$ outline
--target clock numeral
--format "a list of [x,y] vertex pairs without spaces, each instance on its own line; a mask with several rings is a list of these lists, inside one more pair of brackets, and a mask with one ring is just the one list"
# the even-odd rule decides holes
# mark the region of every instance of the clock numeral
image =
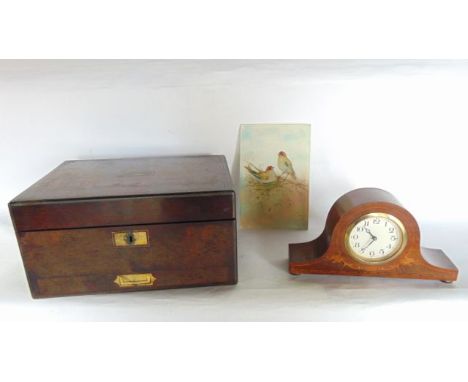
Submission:
[[397,239],[398,238],[394,235],[392,235],[390,239],[392,240],[390,241],[396,241]]
[[364,222],[364,227],[368,227],[369,225],[369,221],[368,220]]
[[380,219],[376,218],[373,220],[373,224],[380,224]]
[[394,233],[395,232],[395,228],[391,227],[391,229],[390,227],[388,231],[390,232],[388,233]]
[[375,256],[375,252],[374,251],[370,251],[369,254],[370,257],[374,257]]
[[360,247],[360,243],[356,242],[355,244],[354,242],[354,248],[359,248]]
[[385,227],[387,227],[388,223],[388,221],[385,221]]
[[357,232],[362,232],[363,230],[363,228],[359,227],[357,227]]
[[379,252],[379,254],[384,255],[385,251],[382,249],[380,249]]
[[387,246],[388,249],[391,249],[392,247],[391,243],[390,245],[389,243]]
[[352,236],[352,239],[356,240],[359,239],[359,235],[355,234]]

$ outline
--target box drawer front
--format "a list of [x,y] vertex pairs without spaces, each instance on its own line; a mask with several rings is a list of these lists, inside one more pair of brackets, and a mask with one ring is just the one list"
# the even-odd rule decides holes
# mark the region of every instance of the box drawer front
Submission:
[[89,293],[137,290],[235,283],[237,278],[235,220],[227,221],[149,225],[27,232],[19,233],[20,246],[33,297],[41,297]]

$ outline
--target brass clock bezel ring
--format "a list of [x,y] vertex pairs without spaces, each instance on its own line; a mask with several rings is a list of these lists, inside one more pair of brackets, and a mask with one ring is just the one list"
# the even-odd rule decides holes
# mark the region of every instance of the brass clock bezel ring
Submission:
[[[368,265],[378,265],[387,263],[397,258],[404,250],[407,244],[408,240],[408,236],[407,231],[405,227],[401,221],[396,217],[388,213],[380,212],[373,212],[362,215],[356,219],[350,224],[346,230],[344,239],[345,243],[346,252],[355,260],[361,263]],[[400,230],[402,237],[400,245],[396,251],[388,255],[383,258],[376,259],[374,260],[367,258],[362,257],[355,253],[355,252],[351,247],[349,243],[349,239],[351,232],[355,226],[365,219],[373,217],[378,217],[387,219],[393,222]]]

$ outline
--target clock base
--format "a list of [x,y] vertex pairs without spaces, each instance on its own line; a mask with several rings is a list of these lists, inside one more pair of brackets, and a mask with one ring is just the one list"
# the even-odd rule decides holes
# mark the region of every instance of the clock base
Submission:
[[[426,248],[421,248],[421,254],[413,256],[408,262],[408,257],[401,259],[397,258],[391,262],[381,265],[367,265],[359,263],[351,259],[349,262],[341,256],[330,253],[324,253],[320,255],[317,251],[318,247],[313,241],[308,243],[292,244],[289,245],[289,272],[294,275],[309,274],[328,274],[348,276],[382,277],[433,280],[437,280],[446,283],[452,283],[457,280],[458,270],[453,264],[443,251]],[[435,264],[444,264],[444,267],[439,266]],[[429,258],[435,262],[429,262]],[[428,258],[424,257],[429,254]]]

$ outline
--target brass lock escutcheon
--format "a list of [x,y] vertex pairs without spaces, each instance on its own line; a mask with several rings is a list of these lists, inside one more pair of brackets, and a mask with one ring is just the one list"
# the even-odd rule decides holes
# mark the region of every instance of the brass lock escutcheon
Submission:
[[112,232],[113,242],[115,246],[120,247],[146,246],[149,246],[148,231],[144,230],[140,230],[136,231],[132,231]]

